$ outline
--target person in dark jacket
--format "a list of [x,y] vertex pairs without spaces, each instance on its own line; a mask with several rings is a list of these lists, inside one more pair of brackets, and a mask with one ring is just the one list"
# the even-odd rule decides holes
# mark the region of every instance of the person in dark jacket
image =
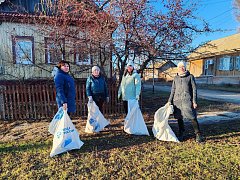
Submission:
[[177,66],[178,68],[178,73],[175,77],[172,84],[172,87],[170,96],[168,100],[168,105],[173,104],[174,108],[174,116],[177,120],[178,118],[179,132],[179,140],[182,141],[183,139],[183,134],[185,130],[184,126],[184,122],[183,119],[187,119],[191,120],[196,136],[196,140],[197,142],[201,142],[204,140],[200,133],[199,124],[197,120],[197,115],[196,111],[197,105],[197,90],[194,76],[187,71],[183,62],[179,62]]
[[94,101],[99,108],[100,111],[103,112],[102,109],[104,102],[109,102],[109,97],[108,93],[107,84],[104,77],[102,76],[100,72],[100,68],[97,66],[93,66],[92,69],[92,75],[88,77],[87,81],[86,82],[86,92],[90,103]]
[[67,110],[68,113],[71,114],[76,112],[76,99],[75,101],[76,96],[75,87],[75,83],[73,78],[69,73],[70,69],[70,65],[68,61],[63,61],[63,60],[58,63],[56,73],[55,71],[54,81],[56,89],[56,99],[58,106],[59,107],[63,107],[63,109]]

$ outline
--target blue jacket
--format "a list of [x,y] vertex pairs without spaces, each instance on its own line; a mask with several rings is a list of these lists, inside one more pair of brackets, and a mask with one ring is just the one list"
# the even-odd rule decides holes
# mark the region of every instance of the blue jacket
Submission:
[[54,79],[54,81],[56,89],[56,99],[58,106],[59,107],[60,107],[65,103],[67,103],[68,110],[66,111],[71,112],[76,112],[76,99],[75,101],[76,96],[74,79],[67,73],[66,73],[60,69],[59,68],[56,72]]
[[86,90],[87,96],[92,96],[93,98],[97,98],[97,96],[101,96],[101,98],[106,99],[106,97],[109,97],[108,94],[107,84],[104,77],[100,75],[99,77],[95,77],[92,75],[88,77],[86,83]]
[[141,91],[141,82],[140,75],[136,73],[134,73],[131,75],[127,74],[126,76],[123,76],[118,92],[118,97],[122,96],[122,100],[126,101],[136,99],[138,99]]

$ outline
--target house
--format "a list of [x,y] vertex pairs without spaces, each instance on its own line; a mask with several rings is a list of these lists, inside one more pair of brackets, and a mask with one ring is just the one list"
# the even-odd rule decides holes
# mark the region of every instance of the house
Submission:
[[198,83],[215,84],[240,84],[240,33],[236,34],[219,39],[211,41],[202,46],[198,48],[192,53],[188,56],[189,68],[190,72],[195,76]]
[[163,61],[154,63],[154,75],[153,74],[153,64],[151,64],[148,68],[144,70],[144,80],[149,80],[153,78],[153,75],[154,77],[154,79],[158,81],[164,80],[165,81],[169,81],[173,80],[173,79],[177,73],[177,71],[176,64],[169,60],[165,60],[167,61]]
[[[85,45],[76,48],[74,44],[64,39],[59,39],[57,43],[52,39],[51,35],[42,33],[39,28],[40,25],[35,22],[36,17],[40,16],[34,12],[39,0],[1,0],[0,3],[0,80],[46,79],[52,78],[52,70],[58,61],[64,59],[70,62],[71,66],[71,72],[75,78],[85,78],[89,75],[92,64],[100,64],[101,51],[88,52],[84,53],[80,53],[75,49],[82,49],[86,47]],[[109,52],[104,65],[104,69],[107,77],[110,77],[112,73],[111,60],[111,52]]]

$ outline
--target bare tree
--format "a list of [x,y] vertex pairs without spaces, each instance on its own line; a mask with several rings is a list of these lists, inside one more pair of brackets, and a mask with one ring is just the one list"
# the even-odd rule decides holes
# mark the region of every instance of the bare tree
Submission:
[[98,56],[98,58],[100,66],[104,66],[106,62],[111,56],[110,45],[111,35],[114,29],[114,23],[112,18],[105,12],[101,11],[98,7],[93,1],[65,0],[54,1],[46,0],[41,0],[41,3],[36,7],[36,11],[39,16],[35,17],[36,24],[40,24],[39,28],[43,34],[48,34],[57,45],[59,50],[63,53],[64,51],[61,47],[59,49],[60,42],[63,39],[68,42],[69,47],[73,47],[73,51],[68,52],[70,53],[79,53],[82,57],[90,55]]
[[127,62],[131,60],[138,64],[141,70],[145,69],[151,61],[164,60],[168,59],[172,60],[179,59],[184,59],[190,50],[190,45],[195,34],[210,31],[207,23],[201,20],[202,26],[196,25],[195,21],[200,21],[194,14],[195,5],[183,0],[162,0],[156,1],[158,9],[154,9],[147,0],[98,0],[94,1],[80,0],[60,0],[56,1],[48,0],[41,0],[41,2],[36,8],[37,15],[34,19],[34,23],[38,24],[43,34],[48,34],[58,46],[57,51],[65,52],[61,47],[61,42],[63,38],[67,41],[69,46],[74,46],[73,52],[76,51],[80,54],[93,54],[99,56],[99,64],[103,67],[107,60],[111,59],[111,53],[113,53],[113,65],[120,71],[120,80]]
[[238,21],[240,21],[240,11],[239,13],[240,7],[240,0],[234,0],[234,7],[236,8],[235,13]]
[[185,59],[186,55],[190,50],[189,48],[195,33],[209,32],[210,30],[206,22],[202,21],[202,26],[198,27],[194,22],[200,20],[193,15],[194,9],[194,4],[187,5],[186,1],[178,0],[165,0],[157,1],[158,10],[154,10],[148,2],[147,0],[112,0],[110,1],[106,1],[102,4],[101,8],[112,16],[117,24],[117,27],[112,37],[112,47],[116,65],[119,70],[121,79],[125,66],[128,60],[131,60],[138,64],[141,70],[145,69],[148,64],[153,60],[164,60],[168,59],[172,60],[179,59]]

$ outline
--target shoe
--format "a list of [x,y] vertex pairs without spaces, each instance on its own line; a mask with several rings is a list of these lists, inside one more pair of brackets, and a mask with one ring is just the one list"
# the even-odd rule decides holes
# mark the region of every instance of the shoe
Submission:
[[184,139],[183,132],[185,131],[180,131],[178,137],[178,139],[181,143]]
[[180,135],[179,137],[178,135],[178,139],[181,143],[183,140],[183,135]]
[[196,142],[199,143],[204,142],[205,138],[204,140],[204,137],[200,136],[202,135],[198,133],[197,135],[196,133]]

